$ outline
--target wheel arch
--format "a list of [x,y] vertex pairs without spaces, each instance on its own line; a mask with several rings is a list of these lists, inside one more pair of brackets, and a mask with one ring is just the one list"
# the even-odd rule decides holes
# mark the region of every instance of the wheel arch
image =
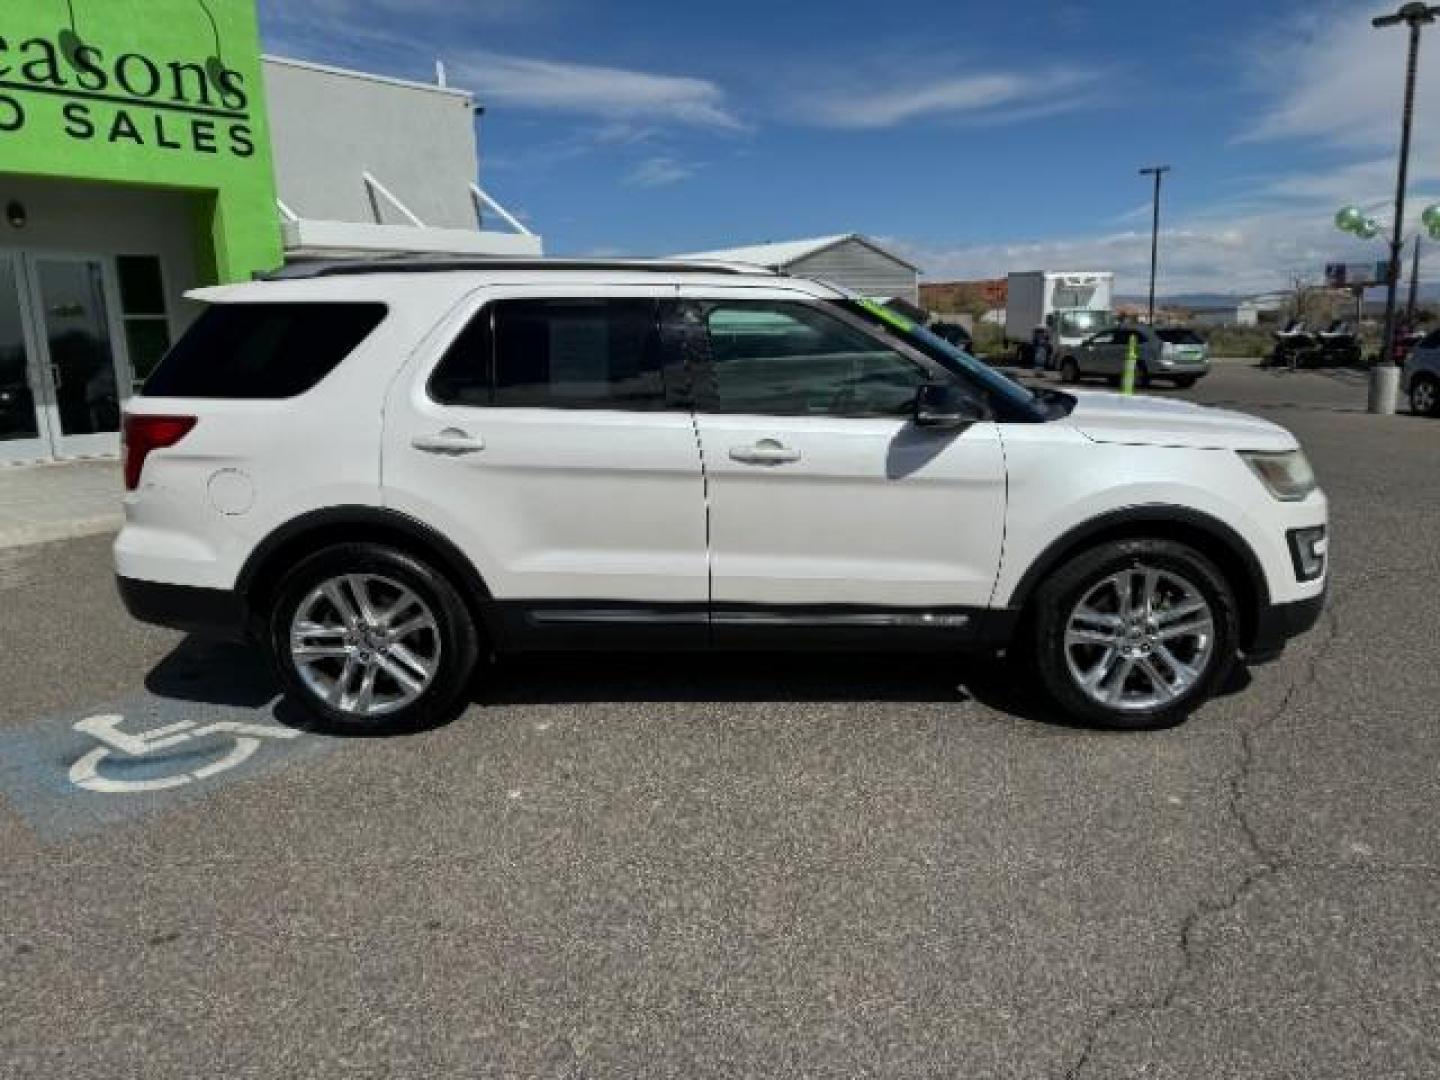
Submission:
[[277,528],[256,547],[239,573],[235,590],[244,603],[252,632],[259,626],[286,571],[309,554],[335,544],[361,542],[383,543],[431,563],[454,584],[476,624],[492,644],[499,644],[502,626],[491,591],[471,560],[448,539],[423,522],[395,510],[358,505],[333,507],[309,512]]
[[1014,612],[1026,612],[1038,586],[1058,568],[1083,551],[1110,541],[1143,538],[1165,539],[1187,544],[1216,564],[1235,590],[1241,618],[1241,644],[1247,651],[1253,642],[1261,611],[1270,605],[1269,588],[1262,564],[1251,547],[1235,529],[1211,515],[1185,507],[1155,504],[1113,510],[1074,527],[1052,542],[1028,567],[1011,594],[1008,606]]

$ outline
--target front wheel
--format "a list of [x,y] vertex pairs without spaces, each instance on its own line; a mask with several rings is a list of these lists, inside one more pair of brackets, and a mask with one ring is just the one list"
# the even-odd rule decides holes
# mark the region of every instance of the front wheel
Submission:
[[1076,384],[1080,382],[1080,373],[1078,363],[1075,357],[1067,355],[1062,362],[1060,370],[1061,381],[1066,384]]
[[1156,729],[1180,723],[1222,685],[1232,668],[1238,649],[1238,617],[1233,590],[1218,569],[1198,552],[1182,544],[1158,539],[1134,539],[1107,543],[1079,555],[1063,567],[1038,591],[1034,612],[1034,655],[1042,682],[1055,702],[1068,714],[1093,726],[1123,729]]
[[1198,376],[1190,375],[1175,377],[1173,381],[1175,386],[1179,389],[1183,390],[1193,388],[1196,384],[1198,380]]
[[402,551],[381,544],[359,543],[330,547],[305,558],[282,580],[269,616],[269,647],[280,678],[290,695],[326,729],[348,734],[384,734],[421,729],[451,720],[463,707],[479,653],[478,634],[464,602],[448,579],[426,563]]
[[1418,415],[1427,416],[1440,416],[1440,381],[1428,375],[1418,375],[1412,381],[1410,392],[1410,400],[1412,411]]

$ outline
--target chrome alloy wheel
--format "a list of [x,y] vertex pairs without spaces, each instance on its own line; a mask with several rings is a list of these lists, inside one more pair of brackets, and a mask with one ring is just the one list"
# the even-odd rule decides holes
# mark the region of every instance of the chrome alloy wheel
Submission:
[[1422,378],[1415,381],[1411,393],[1412,410],[1421,415],[1434,415],[1437,410],[1437,402],[1440,402],[1440,385],[1430,378]]
[[1139,564],[1104,578],[1083,595],[1067,619],[1064,644],[1066,660],[1071,676],[1086,695],[1106,708],[1129,712],[1164,707],[1189,692],[1208,670],[1216,636],[1212,608],[1195,586],[1174,572]]
[[294,666],[307,688],[332,708],[361,717],[380,717],[404,708],[426,693],[440,666],[441,644],[437,621],[427,604],[412,590],[387,577],[370,574],[351,574],[327,579],[305,596],[296,610],[289,632],[289,647]]

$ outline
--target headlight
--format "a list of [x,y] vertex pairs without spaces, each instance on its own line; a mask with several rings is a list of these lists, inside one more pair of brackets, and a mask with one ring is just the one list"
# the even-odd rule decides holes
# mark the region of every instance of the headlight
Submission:
[[1298,449],[1281,453],[1267,452],[1240,451],[1241,457],[1276,499],[1289,502],[1302,501],[1317,488],[1316,476],[1302,450]]

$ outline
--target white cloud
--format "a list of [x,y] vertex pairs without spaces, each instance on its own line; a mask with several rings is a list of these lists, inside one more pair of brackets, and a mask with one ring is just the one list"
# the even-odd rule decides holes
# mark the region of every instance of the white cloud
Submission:
[[626,176],[626,183],[633,186],[650,188],[669,185],[687,179],[695,174],[696,170],[695,166],[666,156],[655,156],[641,162]]
[[1057,71],[1044,74],[997,71],[924,79],[893,72],[877,72],[870,76],[848,76],[843,83],[835,82],[792,94],[792,112],[799,121],[840,129],[881,129],[925,119],[956,119],[979,122],[1013,122],[1083,107],[1090,99],[1091,76],[1077,71]]
[[[1163,294],[1260,292],[1285,287],[1296,273],[1317,281],[1327,261],[1377,261],[1386,255],[1382,243],[1351,240],[1334,230],[1334,210],[1353,201],[1387,222],[1394,193],[1405,45],[1403,30],[1372,30],[1368,20],[1385,7],[1330,5],[1294,23],[1265,25],[1244,57],[1262,104],[1237,137],[1246,144],[1283,143],[1321,163],[1249,178],[1245,187],[1199,211],[1168,217],[1162,229],[1159,291]],[[996,277],[1011,271],[1044,268],[1114,270],[1121,293],[1141,295],[1149,283],[1149,203],[1096,225],[1107,231],[1031,242],[940,247],[919,242],[891,241],[935,279]],[[1440,199],[1440,35],[1432,32],[1422,54],[1406,232],[1413,237],[1423,207]],[[1421,275],[1433,279],[1440,271],[1440,251],[1430,244]]]
[[[1407,37],[1405,28],[1372,29],[1370,17],[1395,9],[1394,3],[1379,5],[1331,5],[1302,17],[1298,26],[1278,27],[1254,47],[1249,58],[1257,84],[1273,93],[1273,100],[1240,136],[1247,141],[1306,139],[1352,148],[1393,150],[1397,145]],[[1423,41],[1417,95],[1417,135],[1440,136],[1440,116],[1430,115],[1428,126],[1423,113],[1440,105],[1440,73],[1435,70],[1439,57],[1433,30]]]
[[599,117],[609,120],[661,122],[716,129],[739,130],[745,126],[726,106],[723,89],[706,79],[515,56],[472,50],[457,57],[452,65],[453,81],[475,91],[481,102]]
[[[1202,293],[1244,294],[1267,291],[1285,286],[1296,273],[1317,281],[1327,262],[1342,260],[1360,262],[1378,260],[1383,254],[1377,244],[1347,244],[1334,230],[1327,215],[1276,211],[1229,218],[1193,219],[1162,230],[1158,291],[1163,295]],[[1117,291],[1127,295],[1140,295],[1148,287],[1150,240],[1148,229],[1130,229],[1101,234],[1022,243],[961,246],[938,248],[891,237],[886,242],[921,267],[930,281],[1000,277],[1012,271],[1045,269],[1110,270],[1117,274]],[[1424,264],[1428,273],[1440,272],[1440,254],[1432,246]]]

